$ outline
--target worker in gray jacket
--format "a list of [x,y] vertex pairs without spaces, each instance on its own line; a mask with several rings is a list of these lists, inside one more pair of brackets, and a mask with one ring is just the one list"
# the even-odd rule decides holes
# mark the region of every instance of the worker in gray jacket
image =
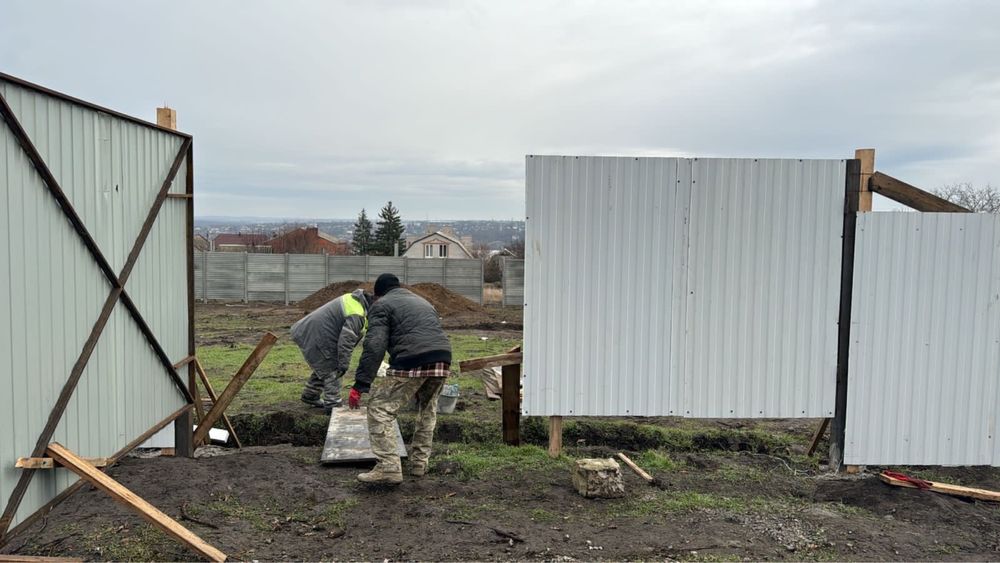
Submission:
[[342,376],[348,371],[353,350],[363,337],[367,328],[367,314],[372,302],[372,296],[357,288],[353,293],[343,295],[322,306],[293,324],[290,330],[292,339],[300,348],[306,361],[313,371],[300,398],[303,402],[329,411],[343,404],[340,395]]
[[412,476],[423,476],[427,470],[436,418],[437,401],[450,370],[452,354],[449,338],[442,328],[438,314],[429,302],[399,285],[397,277],[392,274],[381,274],[374,285],[375,301],[370,311],[370,325],[349,399],[350,408],[360,408],[361,394],[369,391],[385,353],[389,352],[389,366],[384,379],[372,392],[367,411],[367,419],[372,451],[378,461],[373,471],[358,475],[358,480],[367,483],[399,484],[403,480],[400,458],[396,452],[395,422],[398,411],[416,396],[418,413],[411,445],[409,472]]

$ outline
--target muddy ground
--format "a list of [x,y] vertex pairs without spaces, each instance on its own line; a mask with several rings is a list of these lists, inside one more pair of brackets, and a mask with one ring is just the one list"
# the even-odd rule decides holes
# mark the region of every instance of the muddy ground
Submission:
[[[994,560],[1000,558],[1000,505],[887,486],[874,477],[880,467],[855,477],[831,474],[824,464],[825,442],[814,459],[803,455],[818,420],[565,419],[563,456],[554,460],[545,455],[546,421],[535,417],[522,419],[522,448],[500,445],[500,404],[487,398],[474,378],[461,377],[462,395],[455,413],[440,415],[430,475],[391,489],[369,489],[355,482],[359,467],[325,467],[317,464],[328,418],[295,400],[298,384],[272,402],[248,401],[230,414],[247,449],[202,448],[197,459],[128,457],[109,471],[111,475],[234,559],[253,560],[650,560]],[[91,560],[190,560],[196,556],[97,491],[83,489],[18,537],[0,553],[73,556]],[[302,314],[295,306],[198,304],[199,353],[222,350],[256,341],[264,329],[286,336],[288,324]],[[609,456],[625,451],[658,479],[652,487],[625,469],[626,498],[588,501],[573,491],[569,469],[575,458]],[[1000,470],[985,468],[895,468],[925,478],[1000,491]],[[519,332],[465,328],[458,330],[469,342],[506,347]],[[412,413],[400,417],[404,436],[412,429]]]
[[[420,480],[410,479],[397,488],[370,489],[355,482],[357,468],[319,466],[319,448],[285,446],[252,448],[230,455],[192,459],[171,458],[127,459],[109,473],[236,560],[526,560],[771,559],[794,560],[985,560],[998,558],[1000,514],[996,506],[913,490],[889,488],[872,477],[839,478],[786,465],[787,460],[748,454],[689,453],[677,458],[686,469],[653,470],[661,484],[653,488],[630,473],[626,475],[627,497],[613,500],[585,500],[573,491],[566,460],[540,462],[541,449],[520,460],[526,468],[500,463],[497,471],[466,472],[479,461],[466,455],[449,456],[450,445],[441,446],[432,473]],[[97,560],[190,560],[193,555],[98,491],[79,491],[13,544],[19,554],[71,556]],[[1000,485],[993,473],[982,477],[994,486]],[[571,455],[589,455],[594,452],[569,450]]]

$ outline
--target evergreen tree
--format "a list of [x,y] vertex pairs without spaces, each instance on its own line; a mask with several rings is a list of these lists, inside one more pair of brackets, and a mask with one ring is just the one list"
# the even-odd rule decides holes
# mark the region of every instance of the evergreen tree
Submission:
[[363,208],[353,228],[352,250],[354,255],[367,255],[372,253],[374,244],[373,226],[366,213]]
[[403,236],[405,229],[397,208],[396,209],[390,200],[380,211],[374,236],[373,254],[385,256],[394,256],[394,249],[398,246],[400,256],[405,249],[405,240]]

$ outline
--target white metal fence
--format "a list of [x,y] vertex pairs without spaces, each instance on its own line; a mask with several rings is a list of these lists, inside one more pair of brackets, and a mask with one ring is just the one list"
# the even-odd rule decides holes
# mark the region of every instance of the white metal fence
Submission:
[[329,284],[348,280],[373,281],[383,272],[395,273],[403,284],[437,283],[477,303],[482,303],[483,281],[483,263],[478,259],[417,259],[397,257],[357,256],[330,256],[311,254],[276,254],[209,252],[198,252],[195,258],[195,279],[196,299],[203,301],[262,301],[292,303],[303,299]]
[[996,437],[1000,407],[1000,216],[957,213],[864,213],[858,217],[850,339],[850,353],[844,462],[859,465],[1000,465],[1000,440]]
[[834,414],[838,341],[838,322],[846,169],[845,160],[695,159],[536,156],[527,158],[527,220],[526,224],[524,414],[581,416],[828,417]]

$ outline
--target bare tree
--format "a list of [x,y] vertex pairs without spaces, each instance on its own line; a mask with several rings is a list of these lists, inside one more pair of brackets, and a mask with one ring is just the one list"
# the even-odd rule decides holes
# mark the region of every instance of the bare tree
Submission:
[[975,212],[1000,214],[1000,190],[988,184],[982,187],[976,187],[968,182],[963,182],[944,186],[934,191],[935,195]]

